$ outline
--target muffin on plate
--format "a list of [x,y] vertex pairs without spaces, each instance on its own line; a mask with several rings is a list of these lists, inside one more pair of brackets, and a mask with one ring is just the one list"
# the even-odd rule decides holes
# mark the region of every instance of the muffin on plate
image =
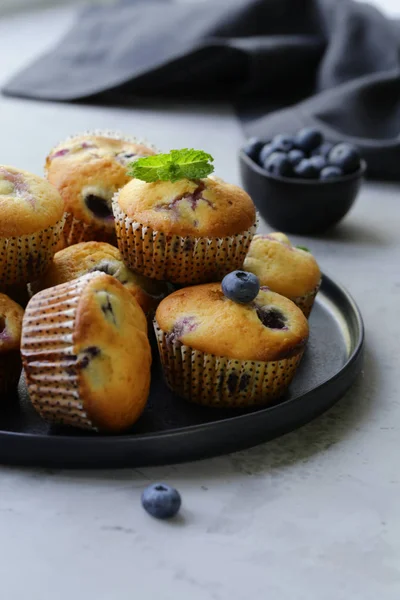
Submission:
[[38,278],[47,268],[52,258],[60,238],[64,223],[64,211],[63,202],[57,190],[48,182],[44,179],[28,172],[8,166],[0,166],[0,289],[19,284],[23,284]]
[[303,311],[304,315],[308,318],[321,283],[321,273],[316,260],[310,252],[300,247],[293,246],[287,236],[282,233],[276,232],[266,235],[256,235],[253,239],[244,263],[244,269],[253,273],[259,278],[261,286],[267,286],[272,290],[290,299]]
[[21,352],[27,387],[33,406],[45,420],[88,429],[115,432],[128,428],[139,418],[146,404],[150,382],[151,352],[147,334],[147,321],[142,309],[124,286],[114,278],[103,273],[93,272],[80,278],[38,293],[30,301],[25,312],[22,331]]
[[151,147],[131,140],[100,133],[73,136],[52,149],[46,160],[45,170],[49,181],[59,190],[65,204],[66,218],[64,233],[66,246],[83,241],[97,240],[115,243],[114,219],[110,203],[115,192],[130,180],[125,166],[139,157],[151,155],[155,153]]
[[[288,299],[271,291],[260,289],[256,277],[242,271],[237,271],[226,276],[222,283],[205,284],[182,289],[175,292],[161,302],[156,311],[155,328],[163,370],[168,386],[179,395],[188,400],[205,405],[223,407],[245,407],[266,404],[280,397],[287,389],[302,357],[308,337],[308,323],[301,310]],[[257,282],[252,288],[250,294],[243,299],[235,288],[236,283],[247,285],[252,278]],[[233,294],[227,293],[226,281],[230,282]]]
[[0,294],[0,394],[5,395],[17,386],[21,372],[20,342],[21,336],[22,321],[24,312],[21,306],[20,306],[4,294]]
[[183,284],[216,281],[232,270],[241,267],[256,228],[256,214],[254,204],[246,192],[237,186],[226,183],[220,179],[211,176],[200,179],[181,179],[177,181],[158,181],[150,182],[134,179],[121,189],[112,201],[119,248],[125,263],[133,270],[149,277]]
[[119,280],[136,299],[143,310],[147,314],[152,314],[160,301],[170,290],[166,283],[152,280],[132,272],[126,267],[117,248],[104,242],[93,242],[83,242],[66,248],[56,253],[50,267],[39,280],[30,285],[32,295],[42,290],[76,279],[89,272],[100,271],[112,276]]

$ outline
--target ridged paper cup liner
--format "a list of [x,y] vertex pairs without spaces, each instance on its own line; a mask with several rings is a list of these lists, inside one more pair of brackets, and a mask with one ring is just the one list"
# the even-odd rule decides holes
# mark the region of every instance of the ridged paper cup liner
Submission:
[[0,287],[29,282],[39,278],[47,269],[53,257],[57,245],[61,236],[64,224],[64,216],[54,225],[32,234],[8,238],[0,238]]
[[216,407],[230,407],[243,408],[267,404],[281,397],[288,387],[293,378],[304,351],[304,348],[289,358],[268,362],[240,360],[216,356],[196,350],[177,341],[171,341],[169,335],[162,331],[155,321],[154,327],[166,383],[176,394],[194,403]]
[[8,401],[7,395],[17,388],[21,373],[22,367],[20,354],[19,350],[9,351],[11,352],[0,353],[0,389],[1,405]]
[[256,229],[256,224],[246,231],[242,233],[222,238],[215,238],[171,235],[156,231],[151,228],[131,219],[122,212],[114,195],[113,208],[118,246],[125,263],[130,269],[154,279],[169,281],[175,283],[187,283],[191,284],[221,280],[227,273],[242,267],[246,255]]
[[77,308],[81,294],[88,281],[88,276],[84,280],[78,279],[44,291],[32,298],[24,315],[21,346],[21,353],[27,387],[32,404],[44,420],[86,429],[96,429],[86,413],[79,391],[79,369],[74,349],[73,335]]
[[116,246],[117,244],[115,229],[111,229],[96,223],[97,224],[88,224],[75,218],[72,213],[67,213],[63,233],[66,246],[70,246],[81,242],[92,241],[106,242]]
[[302,311],[307,319],[310,315],[315,299],[320,287],[320,282],[313,291],[306,294],[302,296],[291,299]]

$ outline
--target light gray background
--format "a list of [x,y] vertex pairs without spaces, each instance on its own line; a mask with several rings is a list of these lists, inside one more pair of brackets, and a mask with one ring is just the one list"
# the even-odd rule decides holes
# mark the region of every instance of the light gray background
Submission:
[[[400,188],[394,185],[367,184],[354,209],[336,233],[321,239],[296,238],[311,247],[323,269],[348,287],[361,307],[366,322],[367,348],[365,372],[347,396],[328,413],[302,429],[251,450],[211,460],[184,465],[138,470],[80,472],[0,468],[0,586],[3,600],[124,600],[133,598],[143,600],[246,600],[250,597],[277,600],[397,600],[400,596],[400,490],[399,315],[400,287],[399,258]],[[32,102],[0,97],[0,163],[12,164],[41,174],[44,157],[53,144],[74,132],[92,128],[116,129],[147,137],[161,148],[188,146],[205,148],[215,156],[217,174],[238,184],[236,151],[243,138],[230,107],[209,110],[184,106],[140,108],[130,110]],[[2,81],[22,65],[55,42],[70,23],[74,12],[68,9],[0,19],[0,75]],[[178,487],[183,496],[182,518],[173,524],[154,521],[140,508],[140,494],[145,484],[160,479]]]

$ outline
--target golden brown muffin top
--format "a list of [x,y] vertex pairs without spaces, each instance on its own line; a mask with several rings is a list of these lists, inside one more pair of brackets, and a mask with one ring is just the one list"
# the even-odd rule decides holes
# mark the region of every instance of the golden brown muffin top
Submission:
[[90,272],[99,271],[115,277],[134,296],[145,313],[154,310],[159,300],[166,295],[168,289],[167,284],[155,281],[132,272],[124,264],[118,249],[106,243],[92,241],[90,242],[83,242],[66,248],[56,253],[49,268],[40,280],[30,285],[34,294],[41,290],[67,282],[80,277]]
[[161,302],[156,312],[156,321],[161,330],[167,333],[170,341],[178,341],[196,350],[217,356],[241,360],[264,361],[272,361],[286,358],[298,352],[306,343],[308,336],[308,323],[302,312],[293,302],[273,292],[261,289],[254,301],[247,304],[238,304],[225,297],[218,282],[185,288],[175,292]]
[[0,293],[0,354],[15,350],[19,350],[20,346],[22,323],[24,312],[21,306],[12,300],[6,295]]
[[140,157],[155,154],[153,149],[142,144],[115,138],[99,135],[82,135],[73,137],[55,147],[46,159],[45,168],[48,180],[59,190],[65,203],[66,212],[72,213],[75,218],[89,224],[96,223],[113,231],[114,226],[111,204],[113,194],[130,180],[126,170],[127,164]]
[[14,237],[32,234],[54,225],[62,218],[64,211],[63,203],[59,193],[48,181],[34,174],[9,166],[0,165],[0,237]]
[[267,286],[273,291],[290,298],[297,298],[313,291],[320,284],[321,273],[315,258],[310,252],[294,247],[284,234],[276,232],[266,235],[258,235],[254,236],[244,263],[244,269],[253,273],[259,278],[261,286]]
[[255,207],[249,195],[240,187],[226,183],[220,179],[212,177],[196,180],[183,179],[176,182],[166,181],[160,181],[149,183],[136,179],[131,181],[121,189],[114,201],[114,211],[119,208],[130,218],[157,231],[182,236],[193,236],[224,237],[241,233],[252,227],[256,220]]

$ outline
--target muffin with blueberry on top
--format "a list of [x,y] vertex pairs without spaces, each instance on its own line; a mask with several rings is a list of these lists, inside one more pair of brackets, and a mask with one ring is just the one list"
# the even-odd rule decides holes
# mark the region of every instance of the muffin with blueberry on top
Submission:
[[152,280],[132,272],[125,265],[117,248],[104,242],[93,242],[82,242],[66,248],[56,253],[50,267],[40,279],[30,286],[32,295],[40,291],[78,278],[88,273],[98,271],[112,276],[119,280],[138,302],[144,312],[148,315],[153,313],[156,307],[163,297],[169,293],[170,289],[167,283]]
[[118,432],[128,428],[139,418],[147,401],[150,383],[151,352],[147,334],[147,320],[140,306],[124,286],[113,277],[99,272],[94,272],[64,284],[41,291],[30,300],[23,319],[21,352],[27,388],[33,406],[45,420],[82,428],[110,432]]
[[156,152],[147,145],[130,140],[105,134],[87,134],[74,136],[52,149],[46,160],[45,170],[49,181],[58,189],[65,203],[66,220],[64,231],[66,245],[93,240],[115,243],[115,232],[111,201],[115,192],[128,182],[130,178],[127,174],[126,165],[140,157],[152,155]]
[[22,322],[24,311],[19,305],[4,294],[0,294],[0,393],[5,395],[17,386],[21,372],[21,368],[20,345]]
[[240,188],[209,175],[213,170],[211,156],[201,151],[183,149],[172,151],[168,154],[140,159],[132,165],[130,173],[135,178],[121,189],[112,201],[119,249],[126,264],[133,270],[149,277],[182,284],[217,281],[231,270],[241,267],[256,227],[256,214],[254,205],[248,194]]
[[321,282],[321,273],[317,262],[312,254],[306,248],[293,246],[285,234],[275,232],[265,235],[256,235],[252,241],[244,265],[245,270],[253,273],[259,278],[261,286],[265,286],[291,300],[303,311],[304,315],[308,317],[310,313]]
[[163,300],[156,311],[155,328],[164,374],[170,388],[185,399],[205,405],[224,407],[245,407],[266,404],[282,396],[290,384],[303,354],[308,337],[308,323],[300,309],[288,299],[269,290],[260,288],[258,279],[253,274],[242,271],[236,271],[227,275],[222,282],[199,285],[178,290]]

